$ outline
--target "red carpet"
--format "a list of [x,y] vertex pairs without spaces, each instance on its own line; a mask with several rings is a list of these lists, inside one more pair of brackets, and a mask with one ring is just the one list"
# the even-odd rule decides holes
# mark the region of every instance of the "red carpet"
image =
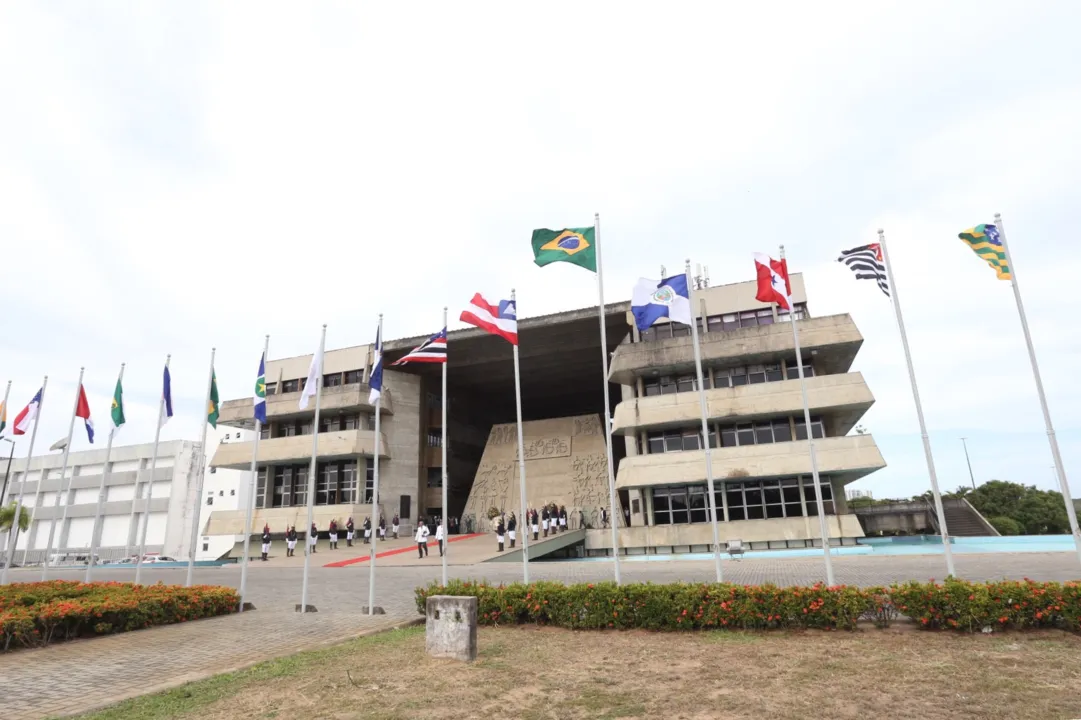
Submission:
[[[363,556],[335,562],[324,565],[323,567],[332,568],[344,567],[366,561],[368,560],[370,556]],[[415,543],[411,545],[382,552],[377,553],[376,557],[377,559],[391,556],[403,553],[416,551],[417,547]],[[483,536],[485,533],[475,533],[473,534],[451,536],[447,544],[451,543]],[[434,541],[430,541],[429,545],[439,546]]]

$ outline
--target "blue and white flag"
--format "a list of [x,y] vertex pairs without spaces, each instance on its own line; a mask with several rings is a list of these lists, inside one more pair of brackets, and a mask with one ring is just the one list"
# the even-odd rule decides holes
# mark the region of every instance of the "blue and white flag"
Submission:
[[375,405],[381,395],[383,376],[383,351],[381,337],[381,325],[377,330],[377,335],[375,343],[374,352],[373,364],[369,380],[370,390],[369,404]]
[[164,367],[163,384],[163,390],[164,414],[161,415],[161,426],[164,426],[173,415],[173,410],[171,392],[171,377],[168,365]]
[[255,420],[264,425],[266,424],[266,389],[265,366],[265,355],[262,355],[260,361],[257,380],[255,385],[254,406],[254,416]]
[[653,325],[658,319],[666,317],[673,321],[682,323],[689,326],[692,322],[691,306],[686,274],[682,274],[659,281],[641,278],[632,292],[632,312],[639,330],[644,331]]

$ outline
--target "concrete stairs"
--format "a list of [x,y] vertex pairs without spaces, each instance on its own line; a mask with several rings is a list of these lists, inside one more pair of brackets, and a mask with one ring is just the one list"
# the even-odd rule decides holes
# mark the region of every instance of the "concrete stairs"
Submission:
[[949,535],[954,537],[995,536],[999,534],[966,500],[944,502],[943,509]]

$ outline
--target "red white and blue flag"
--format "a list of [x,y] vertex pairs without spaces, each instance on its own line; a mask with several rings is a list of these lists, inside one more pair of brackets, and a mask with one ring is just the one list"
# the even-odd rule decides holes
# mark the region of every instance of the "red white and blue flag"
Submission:
[[440,332],[432,336],[391,365],[403,365],[411,362],[432,363],[447,363],[447,331],[444,327]]
[[791,311],[791,289],[787,267],[786,260],[775,260],[762,253],[754,253],[758,284],[756,298],[759,302],[776,303],[780,308]]
[[514,345],[518,344],[516,309],[516,303],[511,300],[500,300],[497,306],[487,302],[481,294],[476,293],[470,304],[462,313],[460,317],[461,321],[485,330],[490,333],[502,337]]
[[14,421],[13,435],[23,435],[28,431],[38,415],[40,405],[42,401],[43,388],[38,391],[30,402],[16,417]]
[[84,387],[80,384],[79,395],[75,415],[84,420],[89,442],[93,445],[94,439],[94,429],[90,414],[90,410]]

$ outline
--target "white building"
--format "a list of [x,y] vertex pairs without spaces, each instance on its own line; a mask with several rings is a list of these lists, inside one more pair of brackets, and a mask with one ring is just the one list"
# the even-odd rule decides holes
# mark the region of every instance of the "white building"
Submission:
[[[210,467],[205,476],[199,520],[201,532],[206,532],[211,513],[218,511],[247,510],[247,500],[250,496],[250,471],[214,467]],[[202,535],[196,553],[196,560],[215,560],[224,556],[235,547],[235,542],[243,542],[243,535]],[[207,443],[208,448],[207,457],[212,459],[220,444],[250,442],[254,440],[254,431],[220,425],[218,429],[208,428]]]
[[[221,470],[204,474],[204,499],[195,500],[200,459],[198,442],[176,440],[159,443],[148,513],[147,506],[153,443],[113,447],[109,459],[110,471],[106,480],[99,555],[103,560],[118,559],[137,550],[144,517],[148,518],[145,550],[181,559],[188,558],[194,507],[199,507],[203,525],[210,516],[201,509],[209,507],[239,507],[247,493],[247,471]],[[18,534],[16,562],[23,563],[23,551],[27,549],[26,563],[43,562],[52,523],[63,519],[63,526],[58,526],[53,539],[54,552],[89,550],[104,469],[105,448],[70,453],[66,476],[61,484],[62,452],[13,460],[4,504],[13,503],[22,489],[24,505],[32,516],[30,531]],[[240,434],[250,436],[252,432],[223,427],[219,430],[208,428],[207,443],[212,454],[220,442],[241,441]],[[220,558],[231,539],[226,537],[210,543],[203,539],[196,559]],[[0,460],[0,466],[6,471],[7,460]],[[6,546],[8,539],[5,533],[0,545]]]

